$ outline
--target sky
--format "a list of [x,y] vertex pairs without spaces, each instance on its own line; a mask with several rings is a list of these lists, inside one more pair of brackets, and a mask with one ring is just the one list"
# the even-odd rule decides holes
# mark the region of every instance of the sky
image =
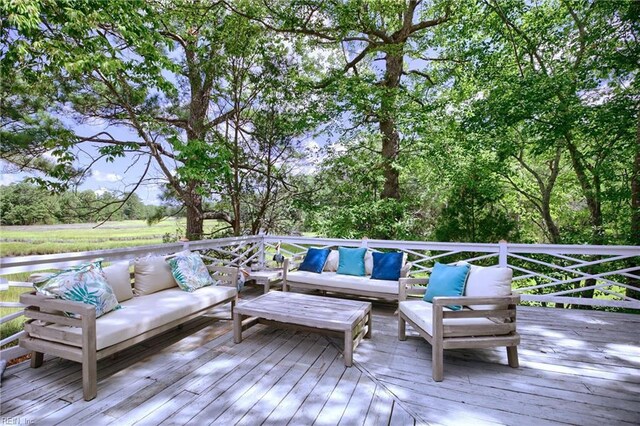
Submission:
[[[131,190],[142,174],[147,163],[143,159],[132,165],[134,159],[132,154],[128,154],[123,158],[117,158],[112,162],[108,162],[103,159],[96,160],[91,169],[90,175],[78,186],[78,191],[91,190],[100,195],[107,191],[120,193]],[[305,134],[299,141],[301,149],[307,154],[307,160],[301,163],[294,172],[307,174],[315,172],[323,156],[322,147],[329,143],[326,135],[313,136]],[[158,198],[161,192],[161,186],[164,181],[162,173],[152,161],[152,168],[147,175],[148,182],[142,184],[135,192],[146,205],[158,205],[162,202]],[[124,127],[108,126],[102,123],[84,124],[80,125],[70,120],[64,120],[66,125],[73,129],[80,135],[86,136],[95,134],[106,129],[116,138],[123,140],[139,140],[138,136]],[[34,175],[34,173],[19,172],[13,171],[11,165],[0,160],[0,186],[4,186],[19,182],[26,178]],[[96,144],[84,143],[77,152],[77,165],[86,165],[99,156]],[[49,153],[45,155],[51,160],[56,161]]]

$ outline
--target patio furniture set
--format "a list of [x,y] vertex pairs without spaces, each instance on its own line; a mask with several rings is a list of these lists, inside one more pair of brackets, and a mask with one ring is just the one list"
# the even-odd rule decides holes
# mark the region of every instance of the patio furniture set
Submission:
[[[436,264],[429,278],[409,278],[410,265],[402,253],[373,252],[363,248],[340,247],[336,250],[309,248],[302,259],[285,260],[282,270],[254,274],[265,287],[265,294],[239,304],[236,285],[238,268],[206,266],[198,253],[183,252],[164,258],[159,256],[134,260],[132,274],[128,261],[102,269],[99,261],[62,271],[47,277],[34,277],[35,292],[21,295],[21,302],[26,305],[25,334],[19,344],[32,352],[31,367],[40,367],[45,353],[82,363],[83,399],[91,401],[97,394],[97,361],[204,314],[214,307],[229,304],[232,315],[234,341],[241,344],[243,331],[256,324],[276,325],[337,335],[344,339],[343,357],[346,366],[352,366],[354,349],[362,339],[372,337],[371,302],[291,292],[295,288],[398,301],[398,339],[406,340],[406,322],[432,345],[432,376],[435,381],[443,381],[443,350],[454,348],[481,348],[506,346],[509,366],[518,367],[517,347],[520,338],[516,331],[516,307],[520,297],[511,293],[512,271],[507,268]],[[283,292],[267,291],[281,279]]]

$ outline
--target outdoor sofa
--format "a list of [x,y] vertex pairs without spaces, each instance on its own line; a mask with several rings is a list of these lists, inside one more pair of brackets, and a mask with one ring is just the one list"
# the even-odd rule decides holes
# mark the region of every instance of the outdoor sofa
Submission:
[[37,368],[43,364],[43,353],[82,363],[83,396],[87,401],[97,397],[97,361],[178,326],[205,313],[215,306],[230,303],[231,314],[237,299],[237,268],[214,266],[206,267],[218,284],[199,288],[193,291],[185,291],[178,286],[163,258],[134,262],[134,279],[132,283],[128,262],[106,267],[103,271],[121,307],[96,318],[96,307],[90,304],[50,297],[34,292],[21,295],[20,300],[25,306],[25,316],[29,319],[24,326],[26,333],[20,340],[20,346],[32,351],[31,366]]
[[283,265],[283,281],[282,290],[287,291],[294,288],[360,296],[365,297],[398,301],[400,287],[407,278],[412,265],[403,258],[403,265],[400,271],[400,278],[393,280],[372,278],[373,266],[373,254],[372,250],[367,250],[364,259],[365,271],[363,276],[346,275],[338,273],[338,250],[332,250],[320,273],[298,270],[305,253],[299,254],[290,259],[285,259]]

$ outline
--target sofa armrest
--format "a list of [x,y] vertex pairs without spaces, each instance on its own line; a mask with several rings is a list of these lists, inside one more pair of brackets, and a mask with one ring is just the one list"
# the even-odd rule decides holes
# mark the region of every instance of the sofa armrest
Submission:
[[411,262],[406,262],[402,267],[400,272],[400,276],[401,278],[405,278],[409,277],[410,273],[410,271],[413,265]]
[[225,286],[229,286],[237,288],[239,269],[236,267],[222,266],[208,265],[207,268],[210,272],[213,277],[221,282],[221,284]]
[[399,278],[399,301],[403,301],[407,299],[408,296],[423,296],[426,290],[426,286],[428,282],[428,278]]
[[[94,306],[80,302],[58,299],[45,296],[33,292],[20,295],[20,302],[25,305],[24,314],[29,320],[24,323],[24,329],[28,337],[35,340],[39,339],[56,342],[64,342],[68,345],[82,348],[82,356],[78,353],[67,359],[82,362],[83,356],[95,356],[96,340],[96,312]],[[65,332],[49,328],[49,324],[55,324],[73,327],[77,327],[81,329],[80,335]],[[67,314],[79,315],[78,319]],[[57,356],[61,353],[51,352]]]
[[95,319],[95,307],[92,305],[80,302],[60,299],[46,296],[34,292],[20,294],[20,302],[29,308],[33,307],[38,308],[43,312],[51,312],[53,315],[68,319],[71,317],[58,313],[61,311],[82,316],[93,316]]

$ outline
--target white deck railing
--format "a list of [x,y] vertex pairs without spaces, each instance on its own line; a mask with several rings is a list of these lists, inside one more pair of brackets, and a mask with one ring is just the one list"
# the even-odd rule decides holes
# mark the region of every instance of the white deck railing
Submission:
[[[640,246],[601,246],[512,244],[504,242],[493,244],[423,242],[415,241],[365,240],[332,239],[283,236],[259,235],[257,236],[241,237],[73,253],[0,258],[0,275],[56,269],[79,264],[95,258],[103,258],[105,262],[128,260],[147,255],[164,255],[187,249],[201,252],[208,258],[226,265],[240,266],[255,265],[259,268],[264,268],[279,244],[285,257],[302,253],[309,247],[365,246],[373,250],[399,250],[405,252],[413,265],[412,275],[428,274],[435,262],[450,263],[463,260],[485,266],[510,266],[514,271],[514,290],[520,293],[522,301],[546,303],[557,303],[603,307],[640,309],[640,300],[630,296],[626,289],[634,290],[633,281],[640,282]],[[20,348],[14,347],[0,352],[1,359],[11,359],[27,352]],[[0,319],[0,325],[18,317],[21,313],[13,313]],[[20,338],[18,333],[4,339],[0,343],[4,345]],[[2,302],[2,307],[21,307],[17,302]],[[30,286],[30,284],[11,282],[11,286]]]

